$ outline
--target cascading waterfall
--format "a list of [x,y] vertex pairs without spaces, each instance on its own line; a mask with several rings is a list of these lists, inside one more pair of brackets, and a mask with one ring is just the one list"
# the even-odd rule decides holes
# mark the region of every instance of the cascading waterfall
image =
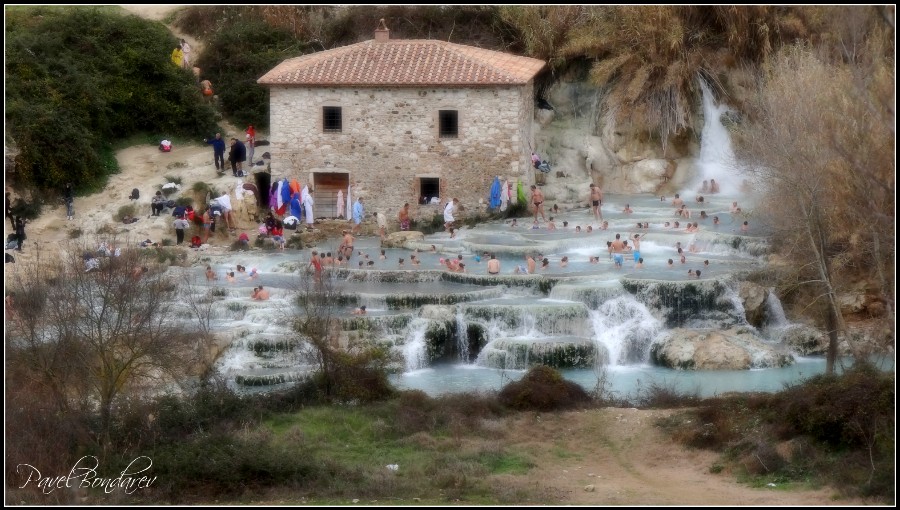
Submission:
[[403,351],[405,362],[405,371],[411,371],[428,367],[428,360],[425,335],[428,328],[428,320],[418,318],[413,320],[409,327]]
[[629,295],[624,295],[603,303],[597,310],[589,312],[594,329],[594,341],[609,353],[608,364],[612,365],[647,362],[649,356],[649,345],[661,330],[662,324],[650,311],[646,306]]
[[788,326],[790,323],[787,318],[781,303],[774,291],[774,288],[769,288],[767,294],[764,311],[765,324],[767,328],[782,328]]
[[536,337],[543,336],[537,328],[536,319],[534,315],[529,312],[524,312],[522,318],[522,330],[521,334],[525,337]]
[[[435,252],[422,251],[422,267],[403,271],[386,262],[371,270],[340,269],[328,273],[340,298],[331,303],[342,328],[341,341],[367,343],[388,347],[404,357],[402,385],[415,388],[419,380],[431,380],[439,393],[469,386],[478,378],[497,380],[494,368],[523,370],[540,363],[560,368],[568,379],[607,365],[628,366],[615,371],[617,385],[634,375],[670,370],[650,363],[650,349],[673,329],[682,330],[664,339],[690,342],[693,334],[733,329],[728,340],[733,345],[762,335],[748,326],[733,283],[759,267],[765,239],[738,233],[726,212],[733,197],[707,196],[707,212],[724,219],[717,229],[707,221],[694,236],[661,226],[672,218],[671,202],[651,196],[632,196],[606,199],[604,217],[610,221],[609,231],[575,235],[572,225],[551,232],[541,229],[515,228],[498,221],[476,226],[465,241],[448,240],[443,233],[427,237],[421,246],[439,245]],[[195,293],[197,298],[210,300],[213,330],[233,344],[219,366],[230,378],[271,377],[272,384],[315,367],[301,356],[305,342],[285,342],[291,326],[279,322],[277,309],[302,306],[286,290],[302,278],[291,272],[305,265],[294,260],[276,265],[265,257],[225,254],[216,270],[250,259],[263,273],[257,281],[211,282]],[[634,221],[650,221],[649,237],[641,243],[644,268],[635,268],[629,259],[624,269],[615,269],[606,255],[605,241],[616,232],[628,233]],[[705,92],[707,119],[720,130],[704,133],[703,161],[730,159],[731,148],[711,95]],[[526,251],[547,253],[551,266],[535,275],[515,275],[512,270]],[[462,253],[471,272],[461,274],[442,271],[438,259],[450,253]],[[700,254],[689,254],[687,264],[666,268],[665,260],[674,256],[676,240],[687,246],[694,239]],[[769,296],[765,334],[786,322],[775,295]],[[500,276],[487,276],[485,262],[472,260],[481,251],[495,252],[503,267]],[[571,225],[597,224],[589,210],[571,210],[565,215]],[[253,302],[247,295],[258,281],[273,291],[270,302]],[[610,204],[628,200],[635,209],[634,216],[623,215]],[[377,254],[377,239],[359,239],[361,249]],[[407,248],[388,248],[388,261],[409,254]],[[370,312],[364,316],[353,316],[352,309],[365,303]],[[688,278],[687,269],[703,268],[703,278]],[[716,172],[715,179],[725,191],[729,182]],[[747,195],[739,204],[753,209],[752,195]],[[799,335],[813,336],[804,331],[786,337],[793,343]],[[448,373],[460,374],[460,380],[441,379]],[[599,264],[588,262],[588,257],[600,254]],[[570,261],[565,267],[558,263],[564,254]]]
[[457,348],[459,355],[459,359],[465,363],[469,362],[468,324],[466,320],[464,310],[458,306],[456,314],[456,326]]
[[737,166],[728,131],[722,123],[721,116],[730,110],[726,105],[716,105],[712,91],[702,78],[698,79],[702,94],[704,121],[701,138],[700,154],[696,162],[699,173],[698,180],[687,190],[683,190],[687,197],[699,189],[702,180],[715,179],[719,184],[721,193],[725,195],[734,196],[738,194],[742,180]]
[[763,327],[766,337],[779,342],[784,336],[794,326],[787,318],[781,303],[774,291],[774,288],[769,288],[764,305],[763,318]]

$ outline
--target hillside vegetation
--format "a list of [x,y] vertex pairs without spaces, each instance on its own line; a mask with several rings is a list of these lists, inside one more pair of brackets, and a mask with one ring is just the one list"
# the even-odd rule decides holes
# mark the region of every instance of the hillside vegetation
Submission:
[[118,169],[111,149],[116,141],[140,133],[145,133],[159,139],[179,135],[192,136],[213,131],[215,127],[214,109],[202,101],[196,80],[190,71],[177,68],[171,62],[170,55],[177,42],[173,35],[161,24],[122,14],[108,8],[35,7],[6,10],[6,139],[18,148],[16,186],[60,190],[67,181],[80,190],[99,189],[106,176]]

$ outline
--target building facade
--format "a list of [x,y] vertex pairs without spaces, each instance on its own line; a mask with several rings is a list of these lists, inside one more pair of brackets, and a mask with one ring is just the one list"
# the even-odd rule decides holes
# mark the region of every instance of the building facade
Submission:
[[258,80],[270,88],[270,135],[273,179],[295,177],[314,186],[317,217],[333,217],[336,192],[352,184],[351,198],[363,197],[367,212],[382,211],[392,219],[405,202],[410,204],[413,216],[430,217],[437,207],[432,202],[445,203],[456,196],[469,209],[487,201],[494,176],[530,184],[534,177],[530,157],[533,145],[534,77],[544,66],[544,61],[435,40],[390,40],[388,29],[377,29],[374,40],[286,60]]

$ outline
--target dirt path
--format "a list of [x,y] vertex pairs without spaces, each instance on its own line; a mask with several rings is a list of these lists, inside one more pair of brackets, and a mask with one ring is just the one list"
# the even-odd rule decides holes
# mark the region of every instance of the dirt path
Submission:
[[[143,145],[130,147],[116,152],[116,158],[121,171],[111,176],[103,190],[93,195],[76,197],[74,203],[75,219],[67,222],[65,206],[60,202],[45,205],[41,216],[26,225],[27,239],[22,253],[12,253],[18,261],[27,261],[37,256],[38,251],[49,257],[70,239],[93,238],[101,235],[108,238],[113,231],[120,242],[136,243],[148,239],[159,242],[164,238],[174,239],[173,218],[169,216],[149,217],[151,198],[166,180],[165,176],[181,177],[183,191],[168,198],[175,199],[188,193],[195,182],[202,181],[212,185],[219,190],[233,190],[237,181],[230,173],[220,177],[215,172],[211,147],[196,139],[196,143],[175,145],[170,153],[161,153],[156,146]],[[123,9],[150,20],[161,21],[171,12],[182,7],[178,5],[121,5]],[[128,225],[116,222],[113,217],[121,207],[131,204],[136,205],[139,222]],[[219,123],[223,128],[222,134],[225,139],[235,136],[243,140],[243,132],[223,119]],[[176,37],[185,38],[192,46],[195,59],[203,47],[202,43],[166,25]],[[134,187],[140,191],[140,199],[132,202],[128,197]],[[255,224],[241,220],[237,226],[244,229],[255,229]],[[8,220],[4,229],[6,236],[13,231]],[[10,265],[8,269],[14,272],[16,266]],[[266,133],[260,132],[259,136],[266,137]]]
[[654,423],[657,419],[676,412],[665,410],[604,409],[558,414],[525,414],[513,421],[506,445],[530,455],[536,464],[526,475],[511,475],[500,477],[503,483],[537,490],[545,496],[534,504],[559,503],[573,505],[766,505],[781,506],[804,505],[851,505],[863,502],[832,498],[836,491],[828,488],[816,490],[784,490],[777,487],[758,489],[737,482],[733,474],[725,473],[713,474],[708,471],[718,457],[714,452],[684,448],[670,441]]
[[[174,11],[183,7],[182,5],[120,5],[120,7],[129,12],[149,20],[160,21],[162,22],[167,15]],[[202,42],[188,35],[181,32],[172,25],[168,24],[166,26],[174,35],[180,39],[184,39],[190,44],[192,51],[192,60],[196,60],[203,48]]]

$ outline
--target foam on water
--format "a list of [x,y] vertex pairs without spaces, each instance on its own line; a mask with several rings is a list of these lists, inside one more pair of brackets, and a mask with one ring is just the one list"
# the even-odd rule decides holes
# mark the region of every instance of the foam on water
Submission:
[[649,346],[662,328],[662,323],[654,316],[646,306],[638,301],[632,295],[624,295],[605,302],[596,310],[589,312],[594,331],[594,338],[597,343],[603,345],[609,353],[609,365],[615,365],[646,362],[649,358]]
[[405,361],[405,371],[411,372],[423,369],[427,367],[428,361],[425,336],[429,323],[427,320],[417,318],[413,320],[409,327],[405,344],[403,348],[403,353]]

